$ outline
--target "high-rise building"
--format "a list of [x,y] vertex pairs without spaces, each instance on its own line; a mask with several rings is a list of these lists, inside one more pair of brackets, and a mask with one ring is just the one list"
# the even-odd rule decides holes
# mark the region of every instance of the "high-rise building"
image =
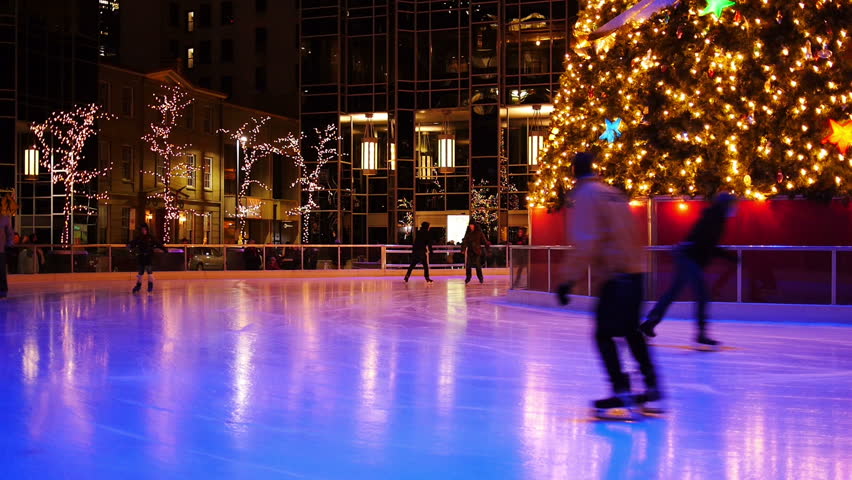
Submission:
[[120,0],[98,0],[98,42],[99,54],[102,59],[113,61],[117,59],[119,48],[120,8]]
[[[36,142],[30,131],[31,124],[44,121],[52,112],[95,101],[97,97],[98,15],[96,2],[81,0],[0,0],[0,189],[17,189],[20,211],[16,219],[16,229],[23,234],[38,233],[41,241],[57,241],[63,228],[63,192],[61,184],[54,184],[43,166],[38,172],[25,172],[23,167],[27,149]],[[86,241],[96,232],[96,204],[90,202],[86,194],[74,199],[78,208],[75,218],[75,240]],[[96,146],[84,152],[82,167],[87,168],[98,165]]]
[[321,178],[320,211],[313,215],[310,231],[312,242],[326,242],[339,237],[343,243],[393,243],[408,240],[412,226],[428,220],[433,226],[446,229],[465,215],[473,215],[496,242],[513,238],[518,229],[527,225],[526,195],[559,79],[577,2],[570,0],[339,0],[302,0],[300,6],[300,63],[301,125],[305,132],[331,123],[340,126],[340,158],[327,164]]
[[128,1],[121,2],[119,56],[121,65],[144,73],[173,68],[198,86],[226,93],[231,103],[293,117],[298,115],[298,20],[295,0],[170,0]]

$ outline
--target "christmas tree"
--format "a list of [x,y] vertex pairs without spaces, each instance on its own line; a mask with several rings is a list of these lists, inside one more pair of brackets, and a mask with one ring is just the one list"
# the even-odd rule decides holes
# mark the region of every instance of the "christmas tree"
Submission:
[[752,199],[801,194],[813,197],[848,196],[852,179],[852,152],[847,151],[852,139],[852,51],[847,30],[852,24],[852,1],[712,0],[593,0],[581,13],[575,28],[574,51],[566,56],[560,91],[556,95],[549,137],[539,162],[543,165],[531,187],[530,206],[557,206],[561,201],[560,191],[572,187],[571,160],[575,152],[601,148],[596,168],[606,182],[624,189],[630,196],[705,196],[724,190]]

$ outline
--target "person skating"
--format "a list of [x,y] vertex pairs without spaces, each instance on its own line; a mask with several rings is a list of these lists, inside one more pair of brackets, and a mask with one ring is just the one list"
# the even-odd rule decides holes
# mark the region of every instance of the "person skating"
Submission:
[[481,229],[472,219],[462,241],[461,250],[462,254],[466,256],[465,266],[466,272],[465,284],[470,283],[472,276],[472,268],[475,268],[477,277],[480,283],[484,282],[482,270],[482,264],[487,248],[490,247],[490,243]]
[[152,266],[153,254],[155,249],[159,249],[164,252],[167,251],[164,245],[150,233],[148,225],[143,223],[139,228],[137,236],[130,242],[129,247],[135,252],[137,259],[138,272],[136,284],[132,290],[133,293],[138,293],[141,288],[143,275],[147,272],[148,278],[147,292],[152,292],[154,279]]
[[657,402],[662,398],[656,373],[644,335],[638,329],[640,319],[645,265],[642,243],[626,198],[621,192],[600,181],[591,169],[596,154],[585,152],[574,157],[574,171],[577,179],[569,238],[573,238],[575,252],[569,263],[564,264],[567,283],[560,285],[557,292],[560,303],[564,305],[570,302],[569,295],[575,283],[585,277],[588,265],[592,267],[598,282],[593,288],[599,296],[595,312],[596,320],[595,340],[612,387],[613,397],[594,402],[595,408],[605,409],[620,406],[631,408],[634,402],[629,376],[623,371],[614,337],[624,337],[634,358],[638,363],[647,389],[639,396],[650,411],[652,402]]
[[704,277],[704,270],[713,258],[721,257],[735,263],[739,260],[736,254],[719,247],[719,243],[723,235],[726,221],[734,212],[735,197],[727,193],[720,193],[709,207],[705,210],[684,241],[675,247],[674,254],[676,269],[675,277],[672,284],[648,314],[645,322],[641,324],[640,329],[645,335],[652,337],[656,335],[654,329],[663,319],[667,310],[686,284],[689,283],[696,297],[696,316],[698,327],[696,340],[699,344],[712,346],[719,345],[718,341],[711,339],[707,334],[706,308],[709,301],[709,296]]
[[6,298],[8,294],[7,267],[6,253],[8,249],[12,249],[15,235],[11,223],[11,216],[15,214],[17,207],[13,197],[9,196],[4,196],[0,201],[0,299]]
[[408,282],[413,270],[419,262],[422,264],[424,269],[424,275],[426,282],[430,283],[434,282],[430,279],[429,270],[429,259],[433,252],[433,242],[431,236],[429,222],[422,222],[420,229],[416,232],[415,239],[412,248],[412,260],[403,281]]
[[[512,265],[515,269],[515,273],[514,280],[512,284],[514,289],[520,285],[523,272],[528,271],[529,252],[528,250],[520,249],[513,249],[511,255],[512,261]],[[522,226],[519,230],[518,236],[512,245],[525,246],[529,245],[529,237],[527,234],[527,229]]]

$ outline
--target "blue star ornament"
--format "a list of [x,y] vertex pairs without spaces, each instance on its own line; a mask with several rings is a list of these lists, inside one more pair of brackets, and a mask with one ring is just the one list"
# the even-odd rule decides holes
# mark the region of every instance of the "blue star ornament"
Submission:
[[614,143],[616,138],[620,138],[622,134],[621,130],[622,120],[619,118],[614,119],[616,120],[610,121],[609,119],[605,119],[606,125],[606,129],[604,133],[598,138],[601,140],[605,140],[610,143]]

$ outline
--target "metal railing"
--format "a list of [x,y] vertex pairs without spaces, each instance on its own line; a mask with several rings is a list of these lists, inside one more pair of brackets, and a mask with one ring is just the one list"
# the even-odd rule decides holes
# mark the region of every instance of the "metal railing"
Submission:
[[[714,261],[705,270],[706,285],[713,300],[723,302],[836,305],[852,305],[852,246],[723,246],[737,255],[738,262]],[[548,292],[554,292],[558,285],[564,281],[561,266],[571,261],[572,246],[511,246],[510,251],[510,281],[512,289]],[[674,246],[647,247],[647,263],[645,287],[645,300],[656,301],[672,283],[675,272],[673,250]],[[575,284],[574,293],[581,295],[595,295],[592,289],[596,279],[595,272],[588,268],[584,281]],[[693,298],[691,290],[687,284],[680,299],[689,300]]]
[[[153,260],[154,271],[219,270],[257,270],[262,271],[285,270],[387,270],[408,268],[412,253],[412,245],[297,245],[263,244],[238,245],[230,244],[169,244],[166,252],[154,251]],[[137,272],[136,255],[125,245],[106,244],[76,245],[72,246],[20,244],[11,248],[7,255],[9,274],[81,273],[94,272]],[[464,258],[458,245],[438,245],[428,259],[431,269],[464,269]],[[508,249],[503,244],[489,247],[483,267],[504,268],[508,265]]]

